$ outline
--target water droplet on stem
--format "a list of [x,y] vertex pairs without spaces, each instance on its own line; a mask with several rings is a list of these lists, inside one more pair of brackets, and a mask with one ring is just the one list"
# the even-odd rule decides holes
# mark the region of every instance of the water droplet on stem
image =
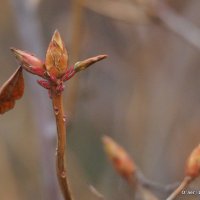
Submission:
[[59,113],[59,111],[58,107],[54,107],[55,116],[56,115],[60,114]]
[[63,115],[63,121],[66,122],[66,115]]

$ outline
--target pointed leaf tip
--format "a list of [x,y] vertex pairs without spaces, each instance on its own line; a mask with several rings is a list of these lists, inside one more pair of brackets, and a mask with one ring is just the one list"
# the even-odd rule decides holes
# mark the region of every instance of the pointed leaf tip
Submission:
[[46,55],[46,59],[45,63],[48,74],[52,77],[59,78],[63,76],[66,72],[68,67],[68,56],[67,51],[65,47],[64,43],[58,31],[56,29],[55,31],[50,42]]
[[66,47],[64,47],[64,43],[63,42],[60,34],[57,29],[54,31],[54,33],[52,37],[52,41],[55,45],[55,42],[62,50]]
[[23,96],[24,90],[24,81],[22,71],[22,67],[19,67],[11,77],[4,83],[0,89],[0,114],[2,114],[8,111],[14,107],[15,103],[15,101],[19,99]]
[[10,48],[11,51],[15,56],[18,61],[21,61],[22,60],[21,51],[22,50],[19,50],[13,47]]
[[10,48],[12,52],[13,52],[17,59],[20,63],[21,64],[27,66],[25,67],[30,67],[30,66],[34,67],[38,67],[43,68],[43,64],[44,66],[43,62],[32,54],[21,50],[16,48],[12,48],[14,47]]
[[93,64],[108,57],[107,55],[97,55],[99,56],[92,57],[82,61],[80,61],[76,63],[75,62],[74,69],[77,73],[78,72],[84,70]]

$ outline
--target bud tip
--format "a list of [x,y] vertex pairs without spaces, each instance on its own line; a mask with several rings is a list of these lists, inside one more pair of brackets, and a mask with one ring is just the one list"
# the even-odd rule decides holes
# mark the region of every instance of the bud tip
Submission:
[[190,155],[186,164],[186,176],[188,176],[194,178],[198,177],[200,174],[200,144],[195,148],[194,149]]

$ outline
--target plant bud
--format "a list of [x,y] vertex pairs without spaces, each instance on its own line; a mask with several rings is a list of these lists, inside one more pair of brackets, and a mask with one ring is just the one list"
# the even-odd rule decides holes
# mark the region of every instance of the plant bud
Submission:
[[50,77],[54,77],[55,79],[60,78],[66,73],[68,65],[68,56],[67,51],[62,40],[60,35],[58,31],[56,30],[54,33],[54,34],[50,43],[47,51],[45,64],[46,68],[47,71],[50,76]]
[[75,72],[77,72],[83,70],[87,68],[91,65],[103,59],[107,58],[107,55],[97,55],[99,56],[92,57],[83,61],[80,61],[75,64],[74,67]]
[[11,50],[14,54],[19,62],[21,62],[22,65],[30,66],[34,66],[43,67],[43,64],[41,60],[31,54],[21,50],[15,48],[11,48]]
[[109,137],[108,136],[104,136],[102,140],[103,140],[103,143],[105,151],[108,157],[111,161],[113,165],[119,174],[126,179],[129,180],[135,172],[136,168],[133,162],[130,158],[126,151],[113,140]]
[[198,145],[192,152],[189,157],[186,165],[186,176],[188,176],[194,178],[198,177],[200,174],[200,145]]

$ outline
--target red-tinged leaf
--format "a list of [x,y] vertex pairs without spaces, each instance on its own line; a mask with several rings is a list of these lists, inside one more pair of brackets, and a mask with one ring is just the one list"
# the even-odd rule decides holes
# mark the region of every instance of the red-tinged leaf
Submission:
[[22,67],[19,67],[11,77],[4,83],[0,89],[0,114],[2,114],[8,111],[13,108],[15,104],[15,100],[19,99],[23,96],[24,90],[24,81],[22,71]]
[[60,35],[58,31],[56,30],[54,33],[54,34],[47,50],[46,57],[45,66],[48,73],[51,78],[52,76],[54,80],[55,79],[62,77],[66,72],[68,67],[68,56],[67,51],[62,40]]

